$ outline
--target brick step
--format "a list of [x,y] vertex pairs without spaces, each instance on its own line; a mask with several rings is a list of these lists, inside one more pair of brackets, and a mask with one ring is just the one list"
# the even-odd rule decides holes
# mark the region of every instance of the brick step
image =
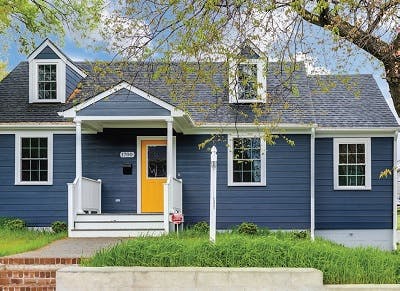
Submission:
[[56,270],[54,269],[26,269],[21,269],[15,268],[13,269],[6,269],[0,270],[0,286],[3,290],[4,287],[19,287],[17,288],[26,287],[56,287]]
[[56,287],[52,287],[42,286],[38,287],[26,286],[23,285],[19,286],[10,286],[2,287],[0,290],[5,291],[55,291],[56,289]]
[[9,265],[75,265],[80,263],[80,258],[60,258],[56,257],[50,258],[32,258],[10,257],[1,257],[0,260],[0,264]]

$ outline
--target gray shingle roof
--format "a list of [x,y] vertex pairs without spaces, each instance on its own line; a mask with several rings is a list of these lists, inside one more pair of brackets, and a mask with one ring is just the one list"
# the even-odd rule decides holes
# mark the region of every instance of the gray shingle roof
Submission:
[[28,104],[28,62],[21,62],[0,84],[0,122],[46,122],[63,121],[56,112],[67,109],[104,91],[124,81],[148,93],[180,108],[189,113],[194,122],[222,123],[233,122],[246,123],[254,120],[298,124],[307,124],[316,123],[321,126],[332,127],[388,127],[397,126],[397,122],[391,112],[373,78],[369,75],[331,76],[307,76],[303,64],[292,75],[285,72],[278,63],[269,63],[267,82],[268,102],[255,108],[250,105],[228,104],[227,69],[224,63],[203,64],[202,71],[208,72],[214,82],[199,81],[195,73],[197,64],[192,64],[187,67],[191,73],[185,75],[178,63],[170,63],[174,75],[168,79],[163,77],[155,79],[151,75],[161,67],[161,63],[122,63],[104,64],[103,67],[85,62],[74,62],[89,74],[82,82],[80,88],[66,104]]

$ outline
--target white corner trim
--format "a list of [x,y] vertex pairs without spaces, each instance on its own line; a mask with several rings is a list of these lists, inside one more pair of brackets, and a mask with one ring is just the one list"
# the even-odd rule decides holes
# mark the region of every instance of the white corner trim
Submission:
[[393,250],[397,250],[397,244],[398,240],[397,235],[397,212],[398,186],[398,182],[397,184],[398,178],[398,173],[396,168],[397,166],[397,155],[398,135],[398,131],[395,131],[393,139],[393,192],[393,214],[392,212],[393,218],[393,231],[392,240]]
[[[334,167],[333,171],[334,175],[333,179],[334,183],[334,190],[371,190],[371,138],[333,138],[333,167]],[[339,186],[338,172],[339,156],[339,144],[365,144],[365,186]]]
[[[265,103],[266,101],[267,89],[265,69],[266,67],[266,61],[260,58],[261,59],[250,59],[238,62],[231,61],[229,67],[229,103]],[[257,95],[262,98],[258,99],[239,99],[237,95],[238,78],[237,74],[238,66],[242,64],[257,64]]]
[[[142,141],[151,140],[163,140],[167,141],[167,136],[137,136],[136,154],[137,170],[137,214],[141,214],[141,194],[142,196],[141,189],[141,154],[142,156],[141,145]],[[176,136],[173,136],[173,168],[174,178],[176,175]]]
[[[39,132],[25,131],[23,132],[19,132],[15,133],[15,185],[53,185],[53,133],[45,132]],[[37,181],[39,182],[31,181],[21,181],[21,139],[24,138],[31,138],[29,137],[36,138],[34,137],[41,138],[48,138],[48,149],[47,153],[48,157],[48,181]]]
[[[35,59],[29,62],[29,103],[65,103],[66,97],[66,65],[62,60],[58,59]],[[56,65],[56,89],[57,99],[39,99],[38,94],[38,65]]]
[[44,42],[29,55],[28,60],[29,63],[34,60],[39,53],[47,46],[49,46],[57,55],[63,62],[69,66],[82,77],[84,78],[88,77],[86,73],[80,69],[67,58],[65,54],[60,51],[48,38]]
[[58,114],[61,116],[66,117],[76,117],[76,112],[81,110],[109,96],[114,93],[123,89],[126,89],[163,108],[171,112],[171,116],[180,117],[184,115],[184,112],[178,109],[172,105],[168,103],[133,86],[126,82],[121,82],[121,83],[93,97],[76,106]]
[[[228,186],[266,186],[266,144],[264,139],[259,136],[259,134],[247,134],[236,136],[238,135],[230,134],[228,136],[228,147],[227,152],[228,158],[227,156],[228,166],[227,164],[228,170]],[[233,182],[233,139],[237,137],[242,138],[260,138],[261,154],[261,182]]]

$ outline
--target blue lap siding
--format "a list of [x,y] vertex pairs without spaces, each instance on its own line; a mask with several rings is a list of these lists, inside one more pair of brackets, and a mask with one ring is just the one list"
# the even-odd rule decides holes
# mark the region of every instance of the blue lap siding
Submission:
[[58,55],[48,46],[47,46],[34,58],[37,59],[59,59]]
[[121,89],[121,90],[81,110],[77,114],[81,116],[126,116],[124,115],[133,116],[170,116],[170,111],[138,95],[126,89]]
[[315,183],[316,199],[316,229],[388,229],[392,228],[393,181],[392,176],[386,179],[379,179],[379,175],[382,170],[392,168],[393,160],[393,138],[371,138],[371,148],[372,170],[371,168],[372,189],[367,191],[353,191],[333,190],[333,138],[316,139],[316,156],[315,165],[316,179]]
[[[218,152],[217,195],[217,228],[226,229],[246,221],[274,229],[308,229],[310,225],[310,141],[309,135],[296,135],[288,137],[297,143],[293,148],[280,138],[275,146],[267,146],[266,161],[266,180],[267,186],[259,187],[227,187],[227,152],[226,141],[217,144]],[[177,144],[177,173],[183,180],[183,197],[185,220],[189,224],[204,220],[209,221],[209,186],[210,164],[210,153],[204,150],[199,150],[197,146],[210,136],[193,135],[180,137]]]
[[53,135],[54,148],[53,153],[53,185],[49,186],[40,186],[14,185],[15,179],[15,135],[6,135],[0,135],[0,217],[9,216],[25,219],[29,226],[49,226],[53,221],[58,220],[67,221],[67,187],[66,183],[72,182],[75,176],[75,135]]
[[77,87],[79,82],[81,82],[82,78],[79,74],[68,65],[66,65],[66,97],[68,98]]
[[[137,156],[133,158],[120,158],[120,152],[134,152],[137,154],[137,136],[166,136],[166,129],[105,129],[103,133],[83,135],[82,140],[83,162],[83,176],[94,179],[102,179],[102,212],[109,213],[136,213],[137,207]],[[122,165],[127,163],[132,165],[132,175],[123,175]],[[118,203],[116,199],[120,200]]]

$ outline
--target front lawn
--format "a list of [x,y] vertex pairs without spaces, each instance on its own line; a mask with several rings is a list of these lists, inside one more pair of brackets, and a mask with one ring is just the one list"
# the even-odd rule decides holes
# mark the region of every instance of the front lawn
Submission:
[[0,228],[0,256],[4,256],[24,252],[34,250],[42,247],[56,240],[64,238],[67,234],[64,232],[60,233],[56,233],[40,231],[35,231],[26,229],[22,230],[11,230]]
[[282,232],[272,233],[265,231],[257,235],[238,234],[238,232],[218,234],[216,245],[209,243],[207,235],[189,230],[181,233],[177,239],[176,234],[153,238],[149,237],[137,238],[125,241],[113,247],[100,251],[82,264],[86,266],[160,266],[169,267],[184,266],[207,267],[307,267],[319,269],[324,273],[324,284],[393,283],[400,283],[400,253],[396,252],[383,251],[372,248],[348,248],[320,239],[312,243],[308,237],[304,238],[303,233],[294,233]]

